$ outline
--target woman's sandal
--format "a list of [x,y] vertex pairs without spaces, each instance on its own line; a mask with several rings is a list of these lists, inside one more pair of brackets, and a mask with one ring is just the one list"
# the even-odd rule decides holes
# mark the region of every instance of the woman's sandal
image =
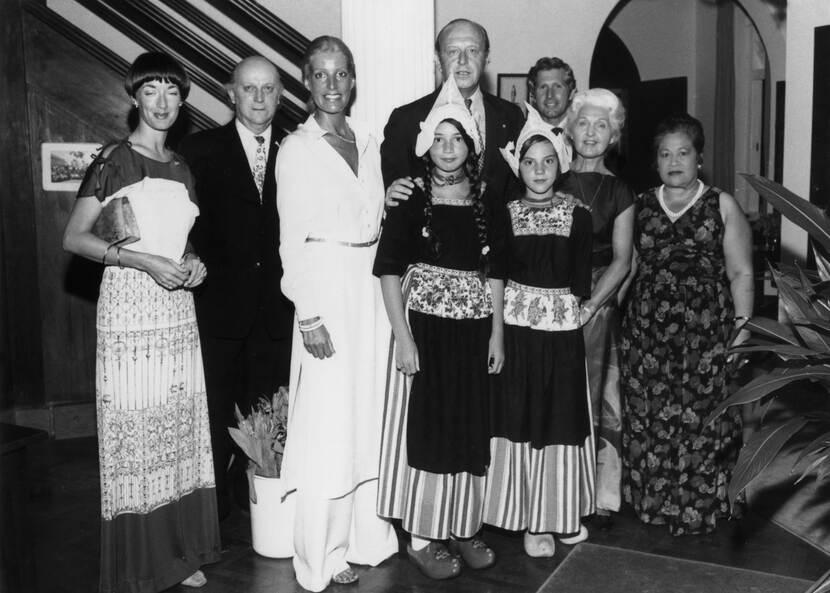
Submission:
[[461,571],[460,561],[449,552],[444,544],[437,542],[431,542],[423,549],[416,551],[408,543],[407,548],[407,554],[412,561],[420,570],[423,574],[432,579],[439,580],[453,578],[459,575]]
[[188,587],[195,588],[199,588],[203,586],[208,582],[204,574],[201,570],[197,570],[191,575],[187,578],[181,582],[181,585]]
[[449,543],[449,549],[451,553],[462,558],[469,567],[478,570],[487,568],[493,565],[496,559],[494,551],[480,538],[475,537],[465,540],[459,540],[451,539]]
[[555,542],[552,533],[540,533],[536,534],[526,531],[524,534],[524,548],[527,555],[531,557],[538,558],[553,557],[555,553]]
[[359,580],[359,576],[350,566],[344,570],[338,573],[332,577],[332,582],[337,584],[346,585],[355,583]]

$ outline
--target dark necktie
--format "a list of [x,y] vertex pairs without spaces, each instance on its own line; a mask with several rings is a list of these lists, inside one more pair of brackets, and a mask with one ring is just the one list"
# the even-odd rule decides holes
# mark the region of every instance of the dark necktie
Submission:
[[554,135],[558,135],[563,133],[563,128],[558,126],[556,126],[552,128],[552,132]]
[[472,99],[468,98],[464,100],[465,105],[469,112],[472,114],[471,105],[472,107]]
[[262,201],[262,193],[264,184],[266,164],[266,155],[265,140],[263,136],[255,136],[258,145],[256,150],[252,172],[260,197],[260,201]]

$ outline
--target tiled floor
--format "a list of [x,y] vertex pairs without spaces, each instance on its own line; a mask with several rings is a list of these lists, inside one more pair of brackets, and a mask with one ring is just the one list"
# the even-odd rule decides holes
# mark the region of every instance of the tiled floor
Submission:
[[[33,445],[30,452],[33,491],[31,508],[35,525],[38,593],[94,593],[97,589],[98,565],[99,493],[96,441],[88,438],[62,441],[47,441]],[[610,531],[591,531],[591,542],[814,580],[830,568],[830,557],[765,520],[751,514],[739,521],[726,522],[717,533],[707,536],[672,538],[664,528],[642,525],[629,511],[621,514]],[[535,591],[573,548],[559,545],[554,559],[530,559],[522,551],[521,536],[489,529],[484,535],[500,557],[497,566],[481,572],[466,571],[460,578],[447,582],[432,582],[424,577],[402,556],[389,559],[376,569],[358,568],[361,580],[357,586],[331,587],[332,591],[400,593],[441,592],[514,593]],[[224,552],[222,562],[204,568],[209,584],[199,591],[206,593],[290,593],[302,591],[294,582],[291,561],[261,558],[251,550],[248,514],[236,509],[222,525]],[[182,586],[172,590],[191,591]]]

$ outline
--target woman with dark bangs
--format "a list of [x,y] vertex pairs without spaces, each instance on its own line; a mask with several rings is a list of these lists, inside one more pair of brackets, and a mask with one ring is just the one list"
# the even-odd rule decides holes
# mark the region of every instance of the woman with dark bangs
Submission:
[[407,554],[425,575],[437,580],[457,576],[461,569],[460,557],[471,569],[489,568],[495,561],[494,552],[477,536],[482,525],[486,467],[489,463],[489,398],[488,373],[499,373],[504,360],[502,340],[503,252],[502,224],[494,220],[502,211],[482,202],[482,185],[477,166],[481,144],[475,123],[450,76],[417,137],[415,153],[425,159],[427,174],[417,181],[412,198],[388,212],[374,267],[375,275],[380,276],[385,305],[393,328],[393,351],[390,355],[390,368],[381,455],[379,515],[402,520],[403,528],[412,535]]
[[[124,140],[104,147],[86,174],[65,231],[63,243],[65,250],[105,265],[97,311],[96,389],[102,508],[100,592],[156,593],[178,584],[198,588],[207,582],[199,566],[219,560],[220,549],[212,459],[201,350],[191,289],[204,281],[207,271],[188,243],[188,234],[198,213],[190,171],[184,161],[166,146],[167,136],[189,91],[189,80],[182,66],[167,54],[153,52],[140,55],[128,71],[124,85],[138,116],[137,128]],[[127,198],[139,231],[130,240],[107,241],[92,232],[105,207]]]

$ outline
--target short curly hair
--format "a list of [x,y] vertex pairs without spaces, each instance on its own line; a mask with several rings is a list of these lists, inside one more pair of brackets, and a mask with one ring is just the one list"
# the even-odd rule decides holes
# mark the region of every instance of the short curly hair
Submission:
[[[578,92],[574,97],[570,107],[569,126],[571,129],[576,121],[578,113],[583,106],[589,105],[608,110],[609,114],[609,120],[612,131],[619,135],[625,123],[626,111],[619,98],[615,93],[603,88],[594,88]],[[569,128],[569,135],[573,131]]]

